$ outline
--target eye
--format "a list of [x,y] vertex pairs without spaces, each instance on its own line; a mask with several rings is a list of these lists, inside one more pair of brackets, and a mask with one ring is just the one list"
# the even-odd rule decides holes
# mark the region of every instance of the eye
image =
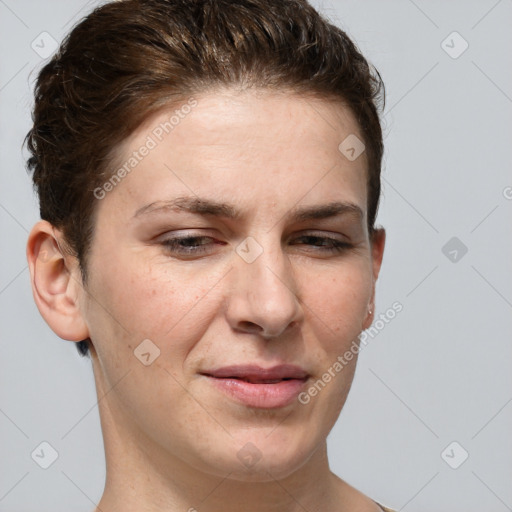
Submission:
[[345,251],[353,247],[353,245],[333,237],[329,237],[317,235],[312,235],[308,234],[297,238],[294,240],[302,240],[304,244],[313,246],[318,248],[317,251],[324,252],[333,252],[340,253]]
[[[200,235],[187,235],[189,236],[174,237],[168,238],[160,242],[167,252],[180,256],[196,256],[206,254],[213,251],[213,245],[221,243],[211,237]],[[333,237],[322,236],[313,234],[307,234],[294,239],[290,245],[304,245],[314,247],[313,252],[332,253],[341,253],[354,247],[353,245]]]
[[204,236],[185,236],[183,237],[176,237],[165,239],[161,243],[166,249],[169,252],[180,255],[194,255],[203,254],[209,251],[208,246],[210,241],[214,240],[213,238]]

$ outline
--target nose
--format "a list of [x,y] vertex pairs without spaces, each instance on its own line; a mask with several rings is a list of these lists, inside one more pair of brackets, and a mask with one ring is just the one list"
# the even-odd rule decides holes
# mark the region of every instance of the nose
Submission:
[[288,257],[282,250],[280,242],[267,239],[261,244],[252,239],[252,243],[240,245],[246,249],[250,246],[250,251],[259,255],[252,261],[254,254],[247,258],[248,251],[237,251],[233,254],[234,264],[234,271],[230,272],[231,283],[229,296],[227,302],[227,320],[235,331],[259,334],[262,338],[269,339],[278,337],[284,334],[286,330],[298,325],[303,321],[303,309],[301,304],[299,292],[291,263]]

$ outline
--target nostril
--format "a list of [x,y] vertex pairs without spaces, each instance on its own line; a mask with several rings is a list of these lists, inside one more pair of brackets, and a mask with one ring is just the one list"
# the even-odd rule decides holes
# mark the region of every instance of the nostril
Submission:
[[239,324],[241,329],[245,331],[246,332],[255,332],[259,333],[263,330],[262,327],[261,327],[254,323],[249,321],[241,321]]

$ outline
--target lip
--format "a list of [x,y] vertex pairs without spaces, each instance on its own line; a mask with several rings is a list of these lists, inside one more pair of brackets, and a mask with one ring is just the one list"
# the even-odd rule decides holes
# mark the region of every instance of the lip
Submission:
[[238,402],[250,407],[270,409],[284,407],[294,402],[304,386],[309,377],[308,373],[296,365],[284,364],[269,368],[265,368],[255,365],[234,365],[201,372],[214,387]]

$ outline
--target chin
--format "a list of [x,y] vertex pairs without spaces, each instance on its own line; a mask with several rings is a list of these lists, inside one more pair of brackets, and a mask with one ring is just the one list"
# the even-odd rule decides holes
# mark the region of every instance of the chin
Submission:
[[306,461],[301,461],[298,463],[295,461],[286,460],[274,461],[266,461],[261,460],[251,468],[240,469],[240,464],[236,465],[236,467],[229,476],[231,479],[244,482],[261,482],[261,483],[284,479],[296,472]]
[[295,438],[282,436],[272,439],[268,431],[262,432],[258,435],[254,432],[249,435],[245,432],[230,446],[224,446],[225,450],[221,453],[210,452],[214,456],[215,472],[224,476],[229,472],[229,478],[240,481],[251,482],[268,482],[286,478],[305,464],[315,451],[314,439],[311,435],[307,436],[301,444],[299,436]]

